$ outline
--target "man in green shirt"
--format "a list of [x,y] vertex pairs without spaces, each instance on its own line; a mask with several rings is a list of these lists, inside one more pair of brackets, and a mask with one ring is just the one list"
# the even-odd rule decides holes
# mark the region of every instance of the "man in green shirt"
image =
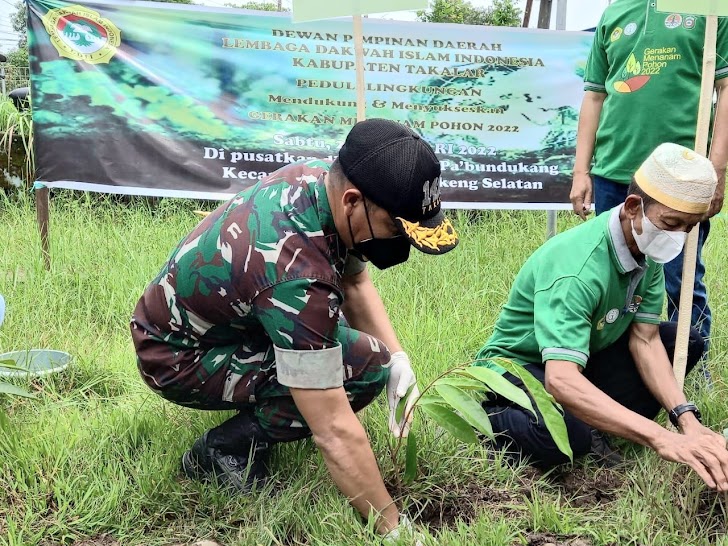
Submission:
[[[670,362],[675,340],[675,323],[660,323],[664,296],[663,265],[681,251],[688,231],[698,222],[711,203],[718,177],[709,161],[686,148],[673,144],[661,144],[637,171],[624,203],[588,222],[552,238],[528,259],[516,279],[490,339],[478,354],[481,365],[497,368],[488,358],[507,358],[527,368],[563,406],[570,443],[576,458],[588,454],[600,436],[594,430],[615,435],[654,448],[662,458],[691,465],[709,486],[728,491],[728,455],[723,437],[701,425],[697,408],[688,404],[673,375]],[[541,419],[501,398],[484,402],[501,446],[512,445],[517,452],[546,467],[567,461],[558,449]],[[662,407],[667,408],[683,435],[668,431],[652,421]],[[690,338],[688,368],[692,368],[700,358],[704,341],[694,329]],[[522,387],[518,379],[507,373],[509,380]]]
[[[593,45],[585,71],[585,94],[580,115],[571,199],[575,213],[584,218],[590,211],[593,197],[597,216],[623,202],[626,197],[632,174],[653,149],[662,142],[668,141],[692,148],[695,140],[700,93],[705,29],[705,17],[657,12],[654,0],[616,0],[606,9],[596,30]],[[710,158],[719,176],[718,186],[706,218],[712,217],[721,210],[724,198],[726,166],[728,162],[728,98],[722,92],[728,83],[728,20],[720,19],[717,45],[716,88],[720,93],[720,101],[715,113],[715,128]],[[706,220],[701,226],[691,322],[708,341],[710,333],[711,315],[703,276],[705,271],[700,250],[709,232],[710,223]],[[668,303],[668,319],[677,320],[683,261],[681,255],[664,266]]]

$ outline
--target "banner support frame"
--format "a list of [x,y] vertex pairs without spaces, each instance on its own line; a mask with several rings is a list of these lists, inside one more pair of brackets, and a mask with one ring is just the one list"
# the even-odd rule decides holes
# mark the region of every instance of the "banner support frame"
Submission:
[[40,236],[41,248],[45,269],[50,271],[51,261],[49,239],[49,188],[44,185],[36,183],[34,191],[36,208],[36,215]]
[[353,27],[355,58],[356,84],[357,122],[365,120],[366,113],[365,90],[364,58],[363,45],[363,28],[361,15],[353,15]]

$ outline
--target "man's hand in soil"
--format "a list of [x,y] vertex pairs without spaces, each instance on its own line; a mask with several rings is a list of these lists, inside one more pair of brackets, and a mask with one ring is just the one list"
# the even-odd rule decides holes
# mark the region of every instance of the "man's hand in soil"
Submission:
[[[414,526],[407,516],[400,514],[399,519],[399,525],[394,529],[384,536],[382,541],[384,545],[407,544],[411,544],[414,546],[424,546],[423,537],[414,528]],[[404,538],[410,539],[412,540],[403,540]]]
[[728,450],[726,450],[726,441],[723,437],[700,424],[697,420],[684,422],[682,418],[680,425],[683,434],[667,431],[654,447],[659,456],[666,460],[686,464],[695,470],[708,486],[723,492],[728,491]]

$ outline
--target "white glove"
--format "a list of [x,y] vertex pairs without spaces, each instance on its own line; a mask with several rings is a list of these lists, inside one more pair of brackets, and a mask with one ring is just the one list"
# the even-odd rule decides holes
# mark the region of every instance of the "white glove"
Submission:
[[[389,421],[389,429],[395,437],[407,437],[414,412],[410,412],[412,406],[419,396],[419,391],[416,385],[416,378],[410,364],[409,358],[405,352],[399,351],[391,355],[390,365],[390,372],[386,387],[388,403],[390,412]],[[405,396],[411,385],[414,385],[407,400],[402,422],[396,422],[396,409],[400,400]],[[409,414],[409,419],[405,421]]]
[[398,527],[392,530],[382,538],[383,545],[394,545],[399,543],[400,539],[407,537],[413,537],[413,546],[424,546],[421,535],[415,531],[414,526],[407,516],[403,514],[400,514]]

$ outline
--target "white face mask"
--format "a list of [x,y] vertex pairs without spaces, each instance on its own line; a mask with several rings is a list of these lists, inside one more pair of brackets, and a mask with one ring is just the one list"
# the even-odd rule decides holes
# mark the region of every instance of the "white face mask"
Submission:
[[657,263],[666,263],[671,261],[679,255],[683,248],[687,237],[687,233],[683,231],[667,231],[657,228],[647,217],[644,211],[644,205],[642,202],[642,233],[638,234],[635,229],[633,220],[632,222],[632,233],[639,250],[646,256],[650,258]]

